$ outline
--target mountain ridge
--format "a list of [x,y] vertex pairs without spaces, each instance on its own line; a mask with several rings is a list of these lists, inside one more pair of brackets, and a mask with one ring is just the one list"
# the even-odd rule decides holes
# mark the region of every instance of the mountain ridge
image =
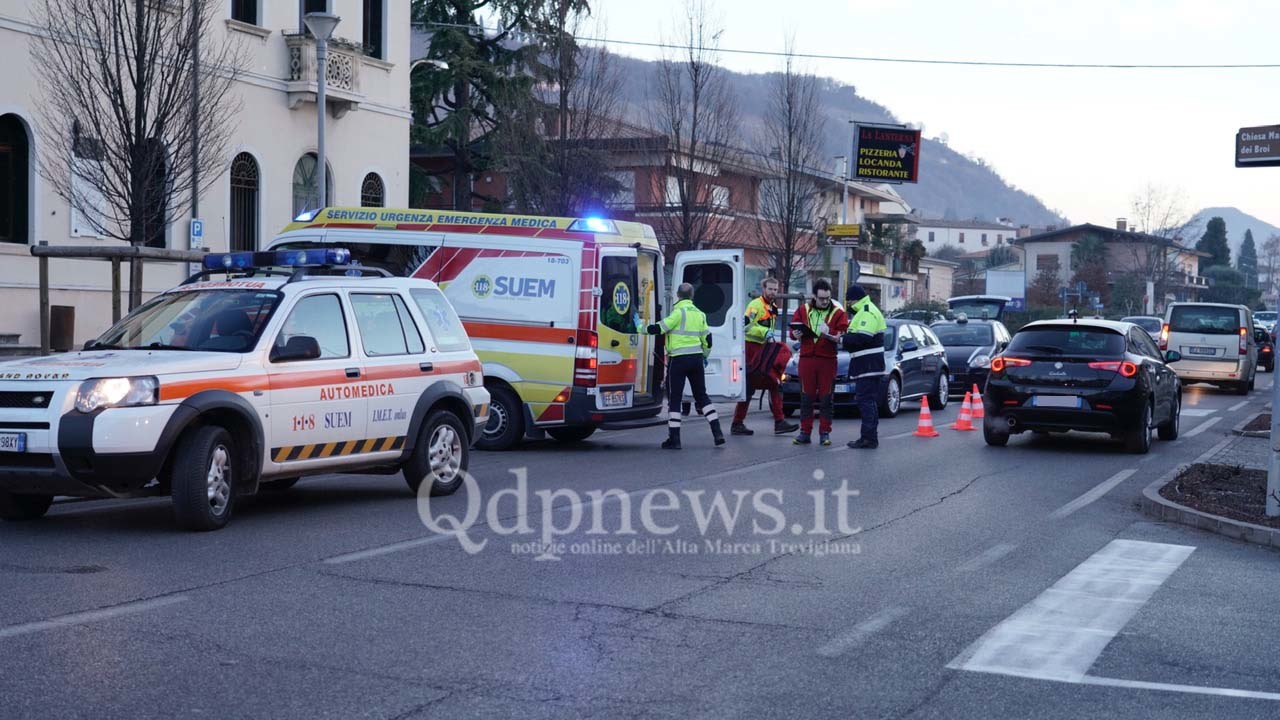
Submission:
[[[896,190],[922,216],[936,218],[992,221],[1002,217],[1034,227],[1065,224],[1065,218],[1034,195],[1011,184],[982,158],[957,152],[946,145],[944,135],[924,139],[920,160],[920,183],[894,186]],[[856,86],[828,77],[820,77],[818,92],[826,125],[822,153],[830,158],[850,154],[852,141],[848,125],[850,117],[865,122],[902,123],[887,107],[857,94]],[[625,56],[615,56],[622,76],[621,100],[630,121],[645,126],[651,104],[650,91],[658,63]],[[763,124],[762,113],[774,73],[750,74],[724,69],[742,115],[744,142]]]

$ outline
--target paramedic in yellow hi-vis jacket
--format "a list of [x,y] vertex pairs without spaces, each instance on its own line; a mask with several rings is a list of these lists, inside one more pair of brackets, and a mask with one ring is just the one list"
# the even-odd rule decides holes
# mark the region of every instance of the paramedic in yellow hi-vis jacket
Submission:
[[668,372],[667,386],[669,415],[668,423],[669,438],[660,445],[665,449],[681,449],[682,399],[686,380],[690,386],[697,412],[708,420],[716,446],[724,445],[725,441],[718,415],[707,394],[705,379],[705,359],[711,349],[711,337],[706,315],[692,303],[694,288],[690,283],[682,283],[677,290],[677,302],[669,315],[658,323],[649,325],[647,331],[652,335],[665,334]]

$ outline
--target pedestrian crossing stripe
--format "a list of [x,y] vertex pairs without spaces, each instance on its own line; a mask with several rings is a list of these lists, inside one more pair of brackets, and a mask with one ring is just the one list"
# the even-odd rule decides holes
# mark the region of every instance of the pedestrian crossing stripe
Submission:
[[322,443],[274,448],[272,452],[272,462],[279,463],[362,454],[374,452],[398,451],[404,447],[406,436],[398,436],[349,441]]

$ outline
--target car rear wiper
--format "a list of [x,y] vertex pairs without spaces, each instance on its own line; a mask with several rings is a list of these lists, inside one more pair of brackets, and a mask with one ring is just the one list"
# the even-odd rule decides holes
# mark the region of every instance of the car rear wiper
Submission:
[[1061,348],[1056,346],[1040,345],[1029,345],[1025,346],[1028,350],[1034,350],[1048,353],[1059,354],[1063,354],[1064,350]]

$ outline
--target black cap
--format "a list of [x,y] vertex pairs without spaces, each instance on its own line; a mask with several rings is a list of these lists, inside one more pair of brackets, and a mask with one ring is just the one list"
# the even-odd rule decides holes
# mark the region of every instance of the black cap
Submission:
[[845,300],[848,303],[856,302],[868,296],[867,293],[862,287],[857,284],[851,284],[846,291]]

